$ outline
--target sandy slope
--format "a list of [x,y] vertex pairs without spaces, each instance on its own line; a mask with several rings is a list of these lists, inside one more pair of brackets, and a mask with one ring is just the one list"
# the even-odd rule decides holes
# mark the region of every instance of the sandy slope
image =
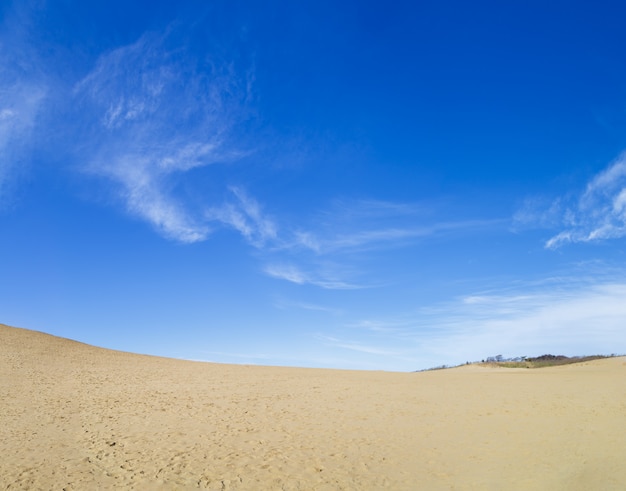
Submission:
[[109,351],[31,331],[0,326],[0,489],[115,489],[318,490],[358,489],[369,490],[621,490],[626,489],[626,359],[618,358],[540,370],[460,369],[421,373],[389,373],[239,366],[189,362]]

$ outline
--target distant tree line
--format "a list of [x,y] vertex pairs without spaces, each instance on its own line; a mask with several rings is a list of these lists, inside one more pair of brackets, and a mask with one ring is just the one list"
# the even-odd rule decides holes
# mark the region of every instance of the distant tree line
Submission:
[[570,357],[563,355],[558,355],[546,354],[534,357],[522,356],[505,358],[502,354],[490,356],[480,361],[476,361],[472,362],[468,361],[460,365],[440,365],[435,367],[419,370],[417,371],[423,371],[438,370],[479,363],[496,363],[503,367],[516,368],[537,368],[583,362],[612,357],[626,356],[614,353],[609,355],[576,356]]
[[483,363],[515,362],[521,362],[525,361],[530,362],[554,362],[570,360],[574,360],[576,361],[583,360],[606,358],[620,356],[616,354],[606,355],[576,356],[570,357],[563,355],[544,354],[540,356],[535,357],[521,356],[517,357],[505,358],[501,355],[491,356],[482,360]]

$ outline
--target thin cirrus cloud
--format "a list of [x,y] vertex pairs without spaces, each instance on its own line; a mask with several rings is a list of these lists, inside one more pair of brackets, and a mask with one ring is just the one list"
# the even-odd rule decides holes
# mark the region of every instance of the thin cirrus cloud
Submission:
[[339,277],[336,271],[329,271],[328,268],[319,269],[311,272],[305,271],[300,267],[292,263],[272,263],[265,266],[264,273],[271,277],[299,285],[310,285],[329,290],[349,290],[365,288],[368,286],[345,281]]
[[508,357],[541,355],[547,353],[573,356],[602,353],[620,352],[626,342],[623,326],[626,321],[626,306],[623,301],[626,290],[626,283],[611,280],[588,284],[584,282],[573,284],[569,280],[562,283],[561,288],[528,286],[519,291],[511,291],[505,294],[483,293],[461,297],[426,309],[400,314],[392,318],[356,319],[343,326],[349,329],[344,338],[336,332],[318,334],[318,338],[339,349],[384,357],[398,370],[412,370],[444,364],[453,365],[501,354]]
[[311,227],[307,230],[299,229],[294,233],[291,241],[287,243],[289,247],[307,250],[319,255],[348,253],[392,247],[407,246],[420,240],[455,233],[472,233],[501,226],[506,220],[498,219],[476,220],[442,221],[433,220],[436,206],[411,203],[403,203],[375,200],[362,200],[348,201],[344,200],[335,203],[328,210],[317,215]]
[[289,300],[283,297],[277,297],[274,303],[275,307],[282,310],[291,309],[297,309],[330,314],[334,316],[342,314],[343,310],[338,308],[335,308],[308,302],[297,301]]
[[[409,242],[419,238],[462,228],[475,227],[477,223],[449,223],[426,227],[414,225],[416,214],[423,213],[423,209],[411,205],[377,201],[342,202],[328,215],[322,214],[322,221],[333,215],[332,223],[306,231],[284,232],[280,235],[276,221],[266,215],[259,204],[240,187],[230,186],[230,199],[225,202],[192,207],[177,187],[192,171],[212,165],[231,163],[247,155],[250,151],[237,148],[233,134],[236,123],[243,118],[250,88],[230,67],[198,66],[198,61],[181,50],[167,49],[167,35],[145,35],[133,44],[119,48],[101,56],[92,71],[74,86],[74,94],[82,109],[87,108],[86,139],[80,152],[85,161],[84,170],[113,182],[119,198],[128,212],[148,222],[162,235],[170,239],[190,243],[205,240],[218,223],[238,231],[253,247],[289,248],[295,246],[321,254],[338,253]],[[353,288],[348,282],[273,267],[268,267],[269,275],[300,284],[308,283],[328,288]],[[340,229],[349,231],[342,234],[335,233]]]
[[229,188],[232,194],[235,199],[220,206],[208,209],[205,213],[205,217],[211,221],[217,221],[236,230],[252,245],[258,248],[262,248],[269,242],[277,241],[278,235],[278,227],[272,218],[265,214],[258,202],[239,187],[231,186]]
[[530,225],[562,229],[546,241],[545,248],[556,249],[569,243],[592,242],[620,238],[626,236],[626,153],[623,153],[605,169],[593,177],[587,184],[584,190],[577,195],[559,198],[549,202],[542,202],[538,200],[528,200],[514,217],[514,222],[526,226]]
[[48,91],[48,87],[45,78],[38,70],[35,56],[22,41],[23,32],[15,32],[15,27],[8,26],[10,17],[0,29],[3,40],[0,44],[0,97],[0,206],[6,198],[9,187],[19,169],[18,163],[33,144],[33,133],[35,129],[37,120]]
[[302,246],[307,247],[317,252],[352,252],[356,250],[365,250],[375,248],[406,245],[419,239],[441,235],[445,233],[457,232],[465,230],[470,231],[475,231],[480,228],[487,228],[502,222],[501,220],[471,220],[462,222],[445,222],[424,226],[408,224],[404,227],[384,228],[363,230],[345,234],[339,234],[322,238],[316,238],[310,233],[304,234],[300,233],[298,237]]
[[538,355],[563,349],[567,355],[593,354],[614,351],[617,346],[623,346],[626,340],[622,327],[626,319],[626,307],[623,302],[626,286],[622,283],[607,282],[554,291],[553,289],[523,294],[485,296],[479,300],[463,301],[447,308],[448,314],[440,318],[437,324],[441,333],[429,340],[430,349],[436,355],[456,353],[457,361],[462,362],[462,358],[474,359],[500,353],[510,356]]
[[0,198],[4,195],[3,189],[10,181],[21,153],[25,151],[28,143],[31,138],[37,114],[46,93],[45,86],[24,81],[21,77],[12,80],[5,75],[0,78]]
[[315,215],[308,229],[299,228],[293,233],[292,240],[284,244],[287,248],[307,250],[318,255],[332,254],[346,252],[354,252],[359,249],[378,248],[386,244],[396,243],[429,234],[431,232],[415,224],[423,222],[424,211],[421,207],[405,204],[374,200],[338,200],[326,210]]
[[[101,56],[90,73],[74,86],[74,96],[83,114],[81,125],[85,127],[84,142],[79,151],[86,172],[106,178],[115,184],[119,198],[128,212],[150,223],[161,235],[174,240],[190,243],[205,240],[211,231],[211,219],[220,217],[207,216],[201,209],[192,208],[181,195],[190,171],[211,165],[230,163],[246,155],[247,150],[238,149],[232,142],[232,127],[243,114],[242,104],[247,97],[248,86],[238,78],[232,67],[201,62],[178,47],[169,47],[167,35],[146,34],[133,44],[119,48]],[[251,202],[238,196],[244,215],[250,217]]]
[[145,221],[164,237],[186,243],[204,241],[218,225],[230,228],[240,234],[253,247],[264,252],[265,275],[299,285],[312,285],[323,289],[344,290],[365,287],[346,276],[346,261],[337,261],[337,256],[408,244],[422,238],[458,230],[485,227],[484,223],[472,222],[444,223],[423,227],[424,207],[380,201],[340,202],[328,213],[321,213],[309,230],[280,228],[277,221],[266,213],[261,205],[241,187],[229,186],[228,198],[197,203],[185,194],[193,185],[193,177],[211,166],[233,163],[250,153],[237,144],[235,126],[245,118],[250,87],[230,66],[204,65],[183,50],[168,47],[168,35],[146,34],[134,43],[101,55],[91,72],[75,85],[73,93],[83,115],[84,141],[79,150],[86,172],[111,181],[116,196],[128,213]]
[[469,234],[500,227],[504,220],[470,220],[454,222],[433,222],[432,208],[422,205],[369,200],[343,201],[335,202],[327,211],[316,214],[307,228],[288,229],[275,237],[267,253],[264,271],[268,276],[298,285],[310,285],[329,290],[350,290],[385,286],[385,281],[378,278],[374,281],[367,279],[369,268],[388,257],[382,252],[389,249],[412,247],[421,241],[451,234]]
[[365,344],[361,342],[352,340],[344,340],[333,337],[332,336],[318,335],[318,339],[333,347],[354,351],[371,355],[397,357],[403,355],[403,352],[398,350],[381,348],[380,346]]
[[[278,226],[278,221],[266,213],[261,205],[241,187],[231,186],[226,199],[196,198],[203,194],[194,183],[196,176],[210,177],[208,167],[235,163],[249,155],[251,151],[237,140],[237,128],[246,117],[250,93],[249,78],[240,76],[230,64],[220,65],[199,60],[179,46],[171,46],[169,34],[146,34],[135,42],[101,55],[88,75],[74,85],[73,96],[79,110],[82,141],[77,150],[83,171],[110,182],[117,199],[128,213],[148,223],[161,235],[172,240],[189,243],[206,240],[216,227],[227,227],[239,233],[252,246],[265,254],[263,271],[271,277],[300,285],[312,285],[325,289],[354,289],[366,286],[351,279],[349,255],[356,253],[366,253],[384,248],[406,246],[428,237],[457,232],[465,233],[494,226],[494,221],[428,222],[428,207],[407,204],[368,200],[339,202],[326,213],[320,213],[308,229]],[[359,259],[367,263],[366,254]]]

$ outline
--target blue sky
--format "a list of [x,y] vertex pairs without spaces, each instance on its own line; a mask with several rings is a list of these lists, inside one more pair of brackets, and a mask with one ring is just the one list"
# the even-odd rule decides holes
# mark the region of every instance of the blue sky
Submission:
[[110,348],[188,359],[238,363],[405,371],[502,355],[626,353],[626,31],[622,28],[626,9],[620,2],[500,2],[479,0],[475,2],[180,2],[3,2],[0,12],[0,322],[43,331]]

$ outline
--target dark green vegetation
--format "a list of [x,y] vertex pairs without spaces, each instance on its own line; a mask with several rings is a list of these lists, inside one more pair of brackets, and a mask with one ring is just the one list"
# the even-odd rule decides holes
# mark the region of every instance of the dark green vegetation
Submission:
[[599,355],[583,356],[569,357],[561,355],[553,355],[547,354],[536,357],[522,357],[521,359],[509,360],[488,360],[482,363],[508,368],[540,368],[586,362],[599,359],[610,358],[618,355]]
[[481,361],[471,362],[466,362],[465,364],[452,366],[443,365],[419,371],[426,371],[446,369],[466,365],[473,365],[494,366],[508,368],[540,368],[586,362],[595,360],[616,357],[625,355],[610,354],[612,355],[597,355],[568,357],[563,355],[556,355],[547,354],[536,357],[527,357],[505,358],[501,355],[486,358]]

